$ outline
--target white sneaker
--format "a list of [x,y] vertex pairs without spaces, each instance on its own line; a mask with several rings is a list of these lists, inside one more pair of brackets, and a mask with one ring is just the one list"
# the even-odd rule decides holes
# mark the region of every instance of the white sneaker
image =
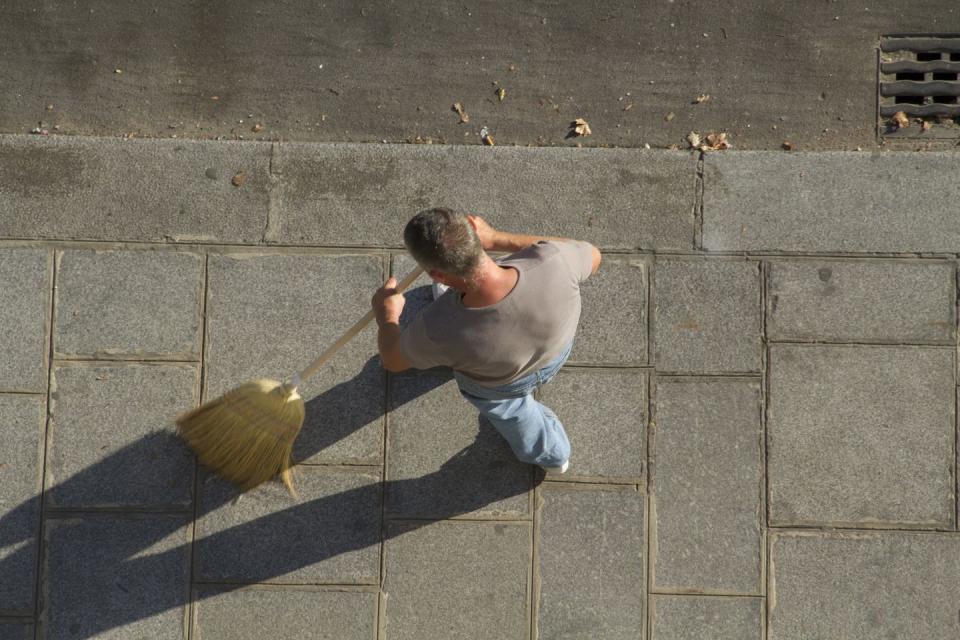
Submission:
[[541,467],[547,475],[559,475],[563,474],[568,470],[569,466],[569,460],[566,460],[561,466],[557,467]]
[[432,286],[433,299],[436,300],[446,292],[449,288],[449,286],[439,283],[435,282]]

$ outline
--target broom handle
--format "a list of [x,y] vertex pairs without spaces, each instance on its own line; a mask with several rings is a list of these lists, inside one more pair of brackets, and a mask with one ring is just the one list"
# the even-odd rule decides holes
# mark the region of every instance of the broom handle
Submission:
[[[367,326],[374,317],[372,308],[312,363],[291,380],[290,385],[295,388],[299,387],[302,382],[316,373],[335,353]],[[401,293],[405,290],[423,273],[423,269],[417,268],[396,286],[397,293]]]

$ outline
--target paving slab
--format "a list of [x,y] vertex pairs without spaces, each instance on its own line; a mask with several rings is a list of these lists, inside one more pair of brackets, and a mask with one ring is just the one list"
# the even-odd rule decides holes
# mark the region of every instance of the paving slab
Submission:
[[641,366],[648,364],[647,344],[648,322],[647,294],[648,266],[646,262],[637,258],[616,257],[608,255],[604,257],[600,270],[581,285],[582,309],[580,323],[569,362],[580,364],[598,364]]
[[[370,296],[385,281],[383,259],[375,255],[272,255],[236,254],[209,257],[208,280],[205,399],[212,399],[246,381],[259,378],[287,380],[308,365],[370,309]],[[382,426],[385,407],[385,376],[377,355],[375,322],[370,324],[299,390],[306,401],[306,418],[294,450],[294,460],[311,463],[379,464],[382,460]]]
[[534,468],[517,460],[506,442],[489,422],[480,418],[475,408],[463,398],[449,373],[426,372],[419,374],[392,375],[387,446],[386,513],[393,515],[444,518],[467,516],[530,518],[530,490]]
[[[228,144],[181,140],[153,140],[59,136],[1,136],[0,145],[0,221],[0,238],[175,242],[259,242],[267,222],[270,145],[238,142]],[[234,177],[241,173],[245,176],[242,186],[233,185]]]
[[49,317],[52,264],[51,252],[40,249],[2,248],[0,252],[0,282],[4,283],[0,291],[0,350],[4,355],[3,364],[0,368],[0,390],[20,392],[44,392],[47,380],[46,359],[48,351],[47,332],[47,322]]
[[28,622],[16,621],[8,621],[0,620],[0,640],[34,640],[34,628],[32,624]]
[[575,477],[615,479],[621,481],[644,482],[648,415],[647,406],[647,371],[632,369],[621,370],[565,367],[551,382],[540,389],[540,400],[558,415],[571,442],[571,466],[564,479]]
[[955,434],[955,399],[954,349],[929,347],[774,345],[770,348],[767,434],[770,525],[812,525],[917,528],[953,528],[955,520],[954,448]]
[[193,635],[204,640],[260,640],[267,637],[290,638],[311,638],[319,640],[371,640],[376,638],[378,597],[375,592],[341,591],[310,589],[247,587],[237,590],[221,587],[198,587],[195,598]]
[[953,344],[955,340],[956,312],[956,270],[952,263],[929,261],[918,262],[881,260],[861,261],[819,260],[782,260],[769,263],[767,273],[767,336],[769,340],[836,342],[875,342],[925,344]]
[[186,640],[186,616],[189,599],[189,528],[187,518],[171,515],[131,516],[116,514],[100,514],[78,518],[46,520],[42,589],[43,608],[39,618],[39,636],[47,640],[70,640],[76,638],[118,639],[136,637],[164,640]]
[[759,251],[888,253],[911,252],[955,253],[960,239],[960,220],[954,214],[954,204],[960,195],[960,184],[954,179],[960,167],[960,160],[955,153],[898,154],[833,152],[790,154],[758,151],[708,155],[704,163],[703,248],[709,251]]
[[300,500],[293,499],[279,481],[272,481],[242,495],[230,484],[214,476],[205,476],[200,487],[201,494],[195,547],[195,579],[209,582],[311,584],[376,584],[379,578],[382,493],[379,475],[363,470],[301,466],[294,469],[294,481]]
[[697,379],[685,378],[657,379],[655,394],[655,416],[651,518],[653,584],[657,588],[675,591],[751,594],[762,593],[763,505],[763,463],[762,400],[759,379]]
[[58,254],[54,351],[57,357],[166,359],[199,360],[201,351],[201,300],[203,293],[203,256],[187,253],[159,251],[96,251],[68,250]]
[[772,536],[770,555],[769,640],[805,640],[809,638],[852,638],[856,637],[954,639],[960,631],[956,597],[960,590],[960,538],[953,534],[890,532],[871,533],[777,533]]
[[0,456],[0,575],[5,576],[0,582],[0,615],[24,615],[33,613],[36,587],[36,569],[40,521],[40,502],[44,423],[44,401],[41,397],[20,395],[0,395],[0,440],[4,443],[3,452]]
[[45,501],[48,506],[61,508],[96,507],[151,507],[187,508],[192,504],[194,460],[190,450],[175,436],[174,419],[177,413],[196,403],[200,372],[196,366],[183,364],[74,364],[56,365],[52,376]]
[[761,330],[762,318],[759,264],[752,262],[721,259],[691,260],[658,257],[654,267],[653,284],[653,310],[654,361],[658,371],[708,373],[759,372],[761,365]]
[[696,159],[686,153],[614,149],[605,150],[423,145],[281,144],[272,170],[280,176],[278,215],[272,217],[266,239],[287,244],[312,244],[342,246],[401,246],[404,224],[421,209],[442,205],[478,214],[499,229],[519,233],[570,237],[588,241],[604,249],[693,249]]
[[392,640],[418,640],[436,638],[526,640],[529,632],[530,525],[523,523],[461,522],[412,523],[393,522],[388,524],[385,554],[383,594],[385,602],[384,636]]
[[601,638],[613,640],[642,637],[645,624],[645,606],[646,596],[644,495],[631,487],[590,486],[547,483],[540,491],[541,505],[538,538],[538,591],[537,637],[543,640],[590,640]]
[[762,640],[764,631],[764,600],[760,598],[654,595],[651,602],[652,640],[700,640],[707,637],[713,640]]

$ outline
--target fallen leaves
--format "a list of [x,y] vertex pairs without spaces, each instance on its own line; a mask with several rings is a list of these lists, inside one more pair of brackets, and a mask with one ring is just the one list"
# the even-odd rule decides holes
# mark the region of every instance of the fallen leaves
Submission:
[[909,127],[910,122],[906,114],[902,111],[897,111],[892,118],[892,122],[893,126],[897,129],[901,129]]
[[254,133],[258,133],[262,131],[264,127],[261,123],[256,123],[250,130]]
[[731,148],[727,132],[711,133],[702,138],[698,132],[690,132],[686,138],[691,148],[702,152],[711,151],[721,151]]
[[701,104],[706,102],[710,100],[711,96],[708,94],[700,94],[694,99],[693,104]]
[[468,123],[470,118],[466,112],[462,104],[457,102],[452,105],[452,110],[457,113],[460,119],[460,123]]
[[235,187],[241,187],[245,182],[247,177],[245,173],[241,171],[234,175],[231,182]]
[[929,121],[925,120],[921,122],[921,128],[923,132],[929,131],[932,127],[932,123]]
[[792,142],[788,141],[784,141],[781,145],[783,149],[787,151],[791,151],[795,150],[796,146]]
[[506,93],[504,87],[503,89],[502,87],[497,89],[497,95],[498,99],[502,102],[505,98]]
[[569,135],[576,136],[587,136],[592,135],[592,132],[587,121],[582,118],[577,118],[569,125],[572,130]]

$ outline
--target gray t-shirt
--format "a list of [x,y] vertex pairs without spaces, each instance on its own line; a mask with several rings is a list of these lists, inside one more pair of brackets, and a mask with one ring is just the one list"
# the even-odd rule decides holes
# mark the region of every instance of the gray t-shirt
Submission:
[[543,241],[496,261],[502,266],[515,268],[520,274],[513,290],[497,303],[477,309],[463,306],[461,292],[451,289],[423,310],[400,335],[400,352],[413,367],[423,369],[439,366],[448,366],[484,386],[500,386],[536,371],[558,355],[574,337],[581,312],[579,285],[590,275],[592,267],[592,249],[590,244],[577,241]]

